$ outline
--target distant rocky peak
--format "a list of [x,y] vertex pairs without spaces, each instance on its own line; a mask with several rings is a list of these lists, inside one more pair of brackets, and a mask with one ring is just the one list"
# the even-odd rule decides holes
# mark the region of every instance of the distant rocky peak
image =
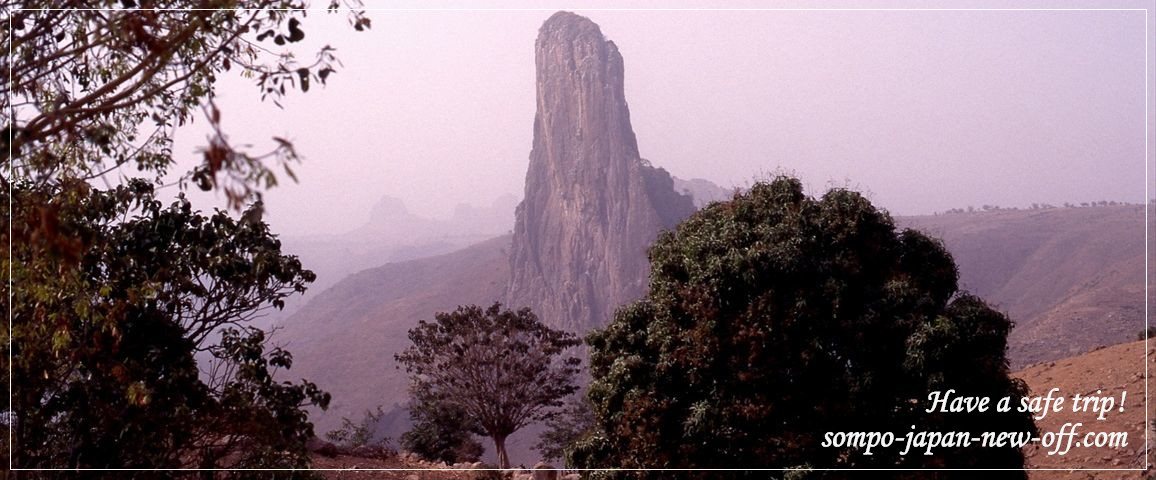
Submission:
[[511,282],[507,301],[517,306],[532,306],[547,323],[574,331],[583,331],[606,324],[615,307],[641,296],[648,282],[646,250],[661,229],[672,227],[695,210],[690,196],[678,194],[668,173],[641,160],[624,93],[624,65],[617,47],[605,38],[597,25],[585,17],[561,11],[544,22],[535,45],[537,109],[524,199],[517,209],[511,257]]
[[675,190],[692,196],[694,204],[696,208],[703,208],[712,202],[721,201],[728,201],[732,199],[736,192],[736,188],[724,188],[708,180],[699,178],[694,178],[687,180],[676,177],[672,177]]
[[410,213],[403,200],[399,198],[385,195],[378,200],[371,209],[369,217],[371,223],[378,221],[386,221],[403,217],[409,217]]

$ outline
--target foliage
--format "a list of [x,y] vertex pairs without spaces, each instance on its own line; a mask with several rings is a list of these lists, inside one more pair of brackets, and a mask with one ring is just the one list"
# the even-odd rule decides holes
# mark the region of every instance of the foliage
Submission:
[[482,444],[475,439],[472,433],[477,431],[476,425],[465,411],[453,404],[443,404],[428,399],[422,400],[415,398],[409,406],[410,418],[413,424],[410,430],[401,435],[401,445],[403,449],[417,455],[425,460],[450,464],[462,462],[475,462],[479,460],[484,450]]
[[377,433],[378,425],[386,413],[380,404],[375,411],[366,411],[360,423],[356,423],[347,417],[342,417],[342,428],[325,433],[327,439],[337,444],[349,447],[363,447],[372,445],[385,446],[390,442],[390,437]]
[[[21,467],[166,468],[232,466],[306,466],[304,443],[313,433],[304,406],[326,407],[330,397],[311,383],[276,382],[273,374],[292,365],[292,355],[279,348],[267,349],[264,333],[246,323],[269,308],[279,308],[287,296],[303,291],[315,276],[294,257],[281,254],[279,242],[263,223],[234,220],[223,211],[207,217],[193,210],[183,196],[166,208],[155,198],[150,183],[133,181],[106,192],[80,186],[65,197],[55,197],[51,187],[21,184],[5,195],[3,216],[11,214],[14,238],[46,239],[31,231],[50,208],[55,241],[15,242],[0,268],[12,270],[12,297],[1,300],[12,313],[12,366],[3,354],[4,371],[13,371],[14,464]],[[70,241],[82,242],[88,247],[75,256]]]
[[[1019,398],[1027,393],[1025,384],[1008,376],[1005,338],[1013,323],[978,298],[957,290],[957,268],[942,244],[914,230],[897,231],[890,217],[856,192],[834,189],[818,200],[804,195],[800,181],[784,177],[760,184],[730,202],[712,204],[660,238],[650,250],[651,282],[647,296],[618,310],[610,326],[590,335],[592,384],[589,392],[598,428],[570,454],[571,464],[580,467],[658,468],[758,467],[889,468],[1023,468],[1022,452],[1012,448],[939,449],[935,455],[899,455],[900,449],[875,449],[870,457],[857,449],[821,447],[824,432],[892,431],[901,436],[912,429],[931,431],[1036,431],[1028,413],[926,414],[927,392],[952,388],[962,395]],[[933,476],[949,477],[954,472],[935,472]]]
[[485,309],[474,305],[460,307],[454,312],[436,314],[434,322],[422,321],[408,333],[413,345],[395,357],[411,375],[411,390],[414,402],[460,409],[477,429],[493,439],[501,468],[510,467],[504,441],[509,435],[530,423],[554,416],[563,399],[577,390],[573,380],[578,371],[579,359],[563,355],[565,351],[580,344],[575,335],[546,327],[527,307],[517,311],[504,310],[498,302]]
[[[303,406],[325,406],[330,398],[310,383],[275,382],[272,374],[291,365],[291,355],[280,348],[268,348],[265,334],[248,323],[270,308],[281,308],[287,296],[302,292],[314,276],[293,257],[281,254],[280,244],[261,221],[260,190],[276,185],[275,166],[294,178],[290,165],[300,159],[290,142],[275,137],[271,152],[257,153],[231,145],[221,126],[222,113],[215,105],[215,80],[230,71],[254,80],[262,97],[277,103],[288,91],[326,82],[339,64],[331,47],[322,46],[313,59],[299,60],[291,47],[304,39],[305,0],[155,0],[136,8],[135,0],[0,0],[5,56],[1,68],[10,74],[0,87],[3,99],[0,189],[13,226],[3,234],[13,249],[2,265],[11,273],[12,293],[2,301],[11,313],[12,338],[4,338],[3,372],[16,387],[6,420],[14,426],[14,465],[22,467],[127,466],[153,468],[216,466],[305,466],[303,439],[312,434]],[[200,116],[211,129],[200,163],[177,182],[182,192],[189,183],[223,192],[239,221],[222,212],[205,217],[182,198],[165,209],[153,194],[176,164],[171,151],[175,130]],[[358,31],[371,25],[351,0],[349,22]],[[94,191],[92,181],[118,174],[107,191]],[[344,9],[334,0],[328,10]]]
[[[14,177],[42,184],[68,185],[70,180],[90,180],[127,166],[161,177],[174,165],[171,149],[174,129],[194,120],[200,110],[213,132],[203,152],[202,164],[183,178],[204,189],[221,188],[237,210],[261,188],[276,184],[275,174],[263,161],[274,158],[292,178],[289,164],[299,159],[290,142],[276,138],[273,151],[256,155],[234,147],[221,129],[221,113],[214,104],[216,79],[231,70],[254,80],[262,95],[277,103],[289,87],[307,91],[312,83],[325,83],[338,63],[331,47],[324,45],[312,60],[299,61],[289,46],[306,38],[301,21],[307,14],[308,0],[156,0],[143,3],[147,9],[137,9],[135,0],[54,0],[22,1],[3,0],[3,30],[13,35],[6,38],[4,68],[12,80],[0,86],[0,95],[11,102],[0,122],[5,131],[0,158],[11,166]],[[350,22],[358,31],[369,27],[370,21],[358,10],[349,11]],[[340,9],[340,0],[331,0],[329,11]]]
[[587,398],[581,395],[576,395],[568,398],[559,414],[545,421],[546,429],[542,433],[533,448],[541,454],[544,461],[551,462],[565,459],[567,453],[576,443],[590,435],[594,428],[595,424],[594,414]]

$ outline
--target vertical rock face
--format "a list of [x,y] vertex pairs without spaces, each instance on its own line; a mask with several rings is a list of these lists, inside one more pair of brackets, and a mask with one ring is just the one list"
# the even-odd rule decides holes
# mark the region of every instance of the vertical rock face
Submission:
[[507,299],[512,306],[531,306],[546,323],[580,333],[607,323],[615,307],[642,296],[649,274],[646,250],[661,229],[672,227],[695,210],[691,198],[677,193],[667,171],[650,166],[640,158],[624,94],[623,61],[614,43],[605,39],[597,25],[584,17],[561,11],[542,24],[536,44],[537,110],[524,201],[518,206],[511,255],[511,282]]

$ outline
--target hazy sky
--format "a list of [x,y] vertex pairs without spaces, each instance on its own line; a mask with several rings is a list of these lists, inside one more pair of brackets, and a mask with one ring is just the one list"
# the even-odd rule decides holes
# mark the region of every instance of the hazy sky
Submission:
[[[561,5],[592,19],[618,46],[625,60],[627,97],[642,156],[682,178],[705,178],[724,186],[742,185],[782,170],[795,173],[815,193],[846,184],[870,193],[873,202],[898,214],[928,213],[956,207],[1107,200],[1144,201],[1146,12],[1140,11],[624,11],[586,10]],[[290,137],[307,160],[297,169],[301,184],[280,186],[266,195],[270,223],[286,234],[339,233],[364,223],[373,204],[383,195],[399,197],[416,213],[445,218],[458,203],[487,204],[504,193],[522,196],[535,108],[533,49],[538,28],[553,11],[371,11],[373,29],[355,33],[340,15],[310,14],[303,53],[323,42],[333,45],[344,65],[325,88],[287,99],[284,111],[261,101],[254,85],[236,77],[220,85],[222,115],[234,142],[267,146],[272,135]],[[1145,2],[1030,2],[1019,7],[1145,8]],[[195,127],[178,135],[177,152],[191,157],[204,136]],[[975,7],[984,3],[890,3],[852,4],[856,6]]]

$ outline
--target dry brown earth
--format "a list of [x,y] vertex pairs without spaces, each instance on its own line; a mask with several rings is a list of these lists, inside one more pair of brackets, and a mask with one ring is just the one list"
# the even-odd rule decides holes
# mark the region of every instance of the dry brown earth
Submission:
[[[1120,469],[1145,467],[1145,434],[1151,435],[1150,429],[1145,428],[1145,406],[1151,420],[1153,408],[1145,399],[1145,364],[1151,370],[1156,360],[1156,342],[1146,349],[1145,342],[1137,341],[1100,349],[1078,356],[1031,366],[1015,375],[1027,382],[1034,394],[1046,394],[1051,388],[1058,388],[1065,396],[1094,394],[1098,391],[1120,397],[1120,392],[1127,391],[1123,412],[1115,411],[1099,421],[1094,414],[1074,412],[1069,408],[1050,414],[1037,422],[1041,432],[1058,432],[1065,423],[1081,423],[1080,432],[1127,432],[1127,446],[1119,449],[1101,448],[1074,448],[1064,456],[1046,454],[1050,449],[1029,446],[1026,451],[1030,468],[1087,469]],[[1059,471],[1032,471],[1032,479],[1128,479],[1143,478],[1140,471],[1094,471],[1060,470]]]

